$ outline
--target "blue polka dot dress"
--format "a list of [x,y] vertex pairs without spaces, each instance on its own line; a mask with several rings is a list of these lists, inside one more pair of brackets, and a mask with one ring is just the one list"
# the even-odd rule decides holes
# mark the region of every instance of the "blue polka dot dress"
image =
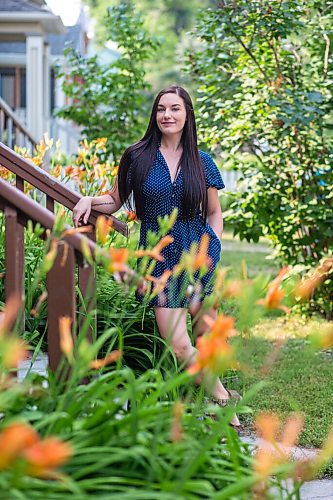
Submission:
[[[178,218],[169,233],[175,240],[162,250],[162,256],[166,259],[162,262],[157,261],[151,275],[155,278],[160,278],[165,271],[173,269],[179,262],[183,253],[189,251],[193,243],[198,243],[206,232],[209,236],[209,244],[207,253],[210,258],[210,265],[208,270],[204,275],[196,273],[194,283],[189,281],[184,270],[178,277],[171,275],[164,290],[147,303],[147,299],[137,292],[137,299],[153,307],[182,308],[188,307],[195,293],[196,299],[201,301],[208,295],[212,293],[212,280],[216,266],[220,259],[221,247],[220,240],[206,220],[205,221],[200,213],[194,218],[189,220]],[[139,247],[144,248],[148,245],[147,238],[148,231],[159,233],[158,216],[170,215],[176,206],[179,215],[182,202],[183,174],[181,168],[176,178],[172,184],[168,166],[161,152],[157,149],[155,160],[143,186],[144,216],[141,221],[140,238]],[[215,163],[209,154],[199,151],[204,168],[207,188],[212,187],[222,190],[225,186],[220,173]]]

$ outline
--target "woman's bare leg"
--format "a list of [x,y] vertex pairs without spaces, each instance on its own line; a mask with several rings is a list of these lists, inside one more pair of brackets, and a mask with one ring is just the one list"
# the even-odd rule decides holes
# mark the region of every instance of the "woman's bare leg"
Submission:
[[[178,360],[187,364],[190,365],[194,362],[197,349],[193,347],[187,331],[186,322],[187,310],[182,308],[172,309],[158,307],[154,309],[159,332],[162,338],[170,342],[170,344]],[[217,399],[229,399],[229,395],[228,393],[219,379],[218,378],[212,392],[213,396]],[[231,422],[235,425],[239,424],[238,418],[234,416]]]
[[[197,338],[201,336],[208,331],[208,327],[206,322],[204,321],[203,316],[206,315],[210,317],[215,321],[217,317],[217,311],[214,307],[206,310],[202,310],[202,302],[195,305],[190,307],[189,311],[191,316],[192,322],[192,326],[195,338]],[[230,397],[228,393],[219,378],[217,378],[215,385],[212,391],[212,395],[217,399],[227,399]],[[232,423],[235,425],[239,425],[239,421],[236,415],[232,418]]]

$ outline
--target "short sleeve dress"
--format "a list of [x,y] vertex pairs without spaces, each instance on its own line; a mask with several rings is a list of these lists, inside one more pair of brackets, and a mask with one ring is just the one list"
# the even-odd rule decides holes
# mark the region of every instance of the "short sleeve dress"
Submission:
[[[221,245],[218,237],[206,220],[198,213],[194,218],[186,220],[178,218],[169,233],[175,241],[162,250],[162,256],[166,259],[162,262],[157,262],[151,275],[155,278],[160,278],[166,270],[172,270],[179,262],[183,253],[189,251],[193,243],[198,243],[206,232],[209,236],[208,255],[210,259],[210,265],[208,271],[203,275],[195,275],[196,283],[190,288],[195,289],[196,297],[202,301],[208,295],[212,294],[212,281],[215,269],[220,259]],[[143,189],[144,215],[141,222],[139,246],[144,249],[147,245],[147,235],[149,231],[158,233],[159,229],[157,218],[161,216],[170,215],[176,206],[180,212],[182,202],[183,174],[181,168],[176,178],[172,183],[168,166],[161,152],[157,149],[155,159],[151,169],[144,183]],[[171,276],[162,292],[149,301],[148,305],[153,307],[184,308],[188,307],[192,298],[189,292],[188,282],[185,271],[178,276]],[[218,168],[210,155],[204,152],[199,151],[204,168],[207,188],[212,187],[222,190],[225,186]],[[137,299],[141,301],[145,300],[143,296],[137,293]]]

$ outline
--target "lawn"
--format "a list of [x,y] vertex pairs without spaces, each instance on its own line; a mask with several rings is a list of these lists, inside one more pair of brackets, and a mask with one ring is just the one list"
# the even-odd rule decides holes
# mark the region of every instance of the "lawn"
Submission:
[[[252,414],[243,416],[243,421],[250,432],[253,430],[252,424],[254,415],[260,410],[268,410],[276,412],[283,417],[293,411],[301,411],[305,417],[304,429],[300,437],[300,444],[306,446],[320,446],[333,423],[332,415],[333,399],[333,350],[315,351],[310,347],[308,336],[315,329],[320,330],[325,321],[317,318],[306,319],[299,315],[286,316],[282,313],[263,320],[248,332],[240,337],[239,358],[246,370],[240,373],[237,381],[233,381],[231,385],[243,393],[257,383],[264,381],[265,385],[251,402]],[[231,267],[230,274],[236,276],[241,272],[242,261],[246,261],[248,276],[253,276],[259,273],[274,275],[278,268],[275,261],[266,258],[271,254],[267,246],[267,253],[264,252],[264,244],[252,245],[241,243],[226,234],[223,255],[223,264]]]

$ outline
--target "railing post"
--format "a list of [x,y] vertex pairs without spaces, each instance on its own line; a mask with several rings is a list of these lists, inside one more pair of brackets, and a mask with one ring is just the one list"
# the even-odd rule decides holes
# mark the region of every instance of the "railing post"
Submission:
[[8,145],[12,150],[13,146],[13,121],[11,117],[8,117],[7,122],[8,140],[7,138],[8,144]]
[[[17,245],[18,243],[18,260],[17,265],[19,270],[20,276],[24,277],[24,228],[22,225],[18,225],[17,230],[18,240]],[[16,176],[16,188],[23,192],[24,192],[24,179],[18,176]]]
[[4,139],[5,121],[5,115],[4,111],[0,108],[0,140],[2,143]]
[[23,302],[24,294],[24,246],[23,248],[23,252],[21,252],[21,231],[25,229],[18,223],[17,210],[7,206],[4,211],[5,213],[5,267],[6,271],[5,276],[5,290],[6,300],[8,300],[11,295],[18,295]]
[[48,195],[46,195],[46,208],[53,213],[54,213],[54,199]]
[[51,269],[48,273],[47,278],[48,306],[47,305],[48,323],[48,346],[49,366],[51,370],[55,371],[59,364],[62,354],[60,346],[60,326],[59,322],[60,318],[64,316],[69,317],[72,321],[72,331],[75,331],[75,264],[74,249],[65,242],[59,242],[57,249],[57,256]]

